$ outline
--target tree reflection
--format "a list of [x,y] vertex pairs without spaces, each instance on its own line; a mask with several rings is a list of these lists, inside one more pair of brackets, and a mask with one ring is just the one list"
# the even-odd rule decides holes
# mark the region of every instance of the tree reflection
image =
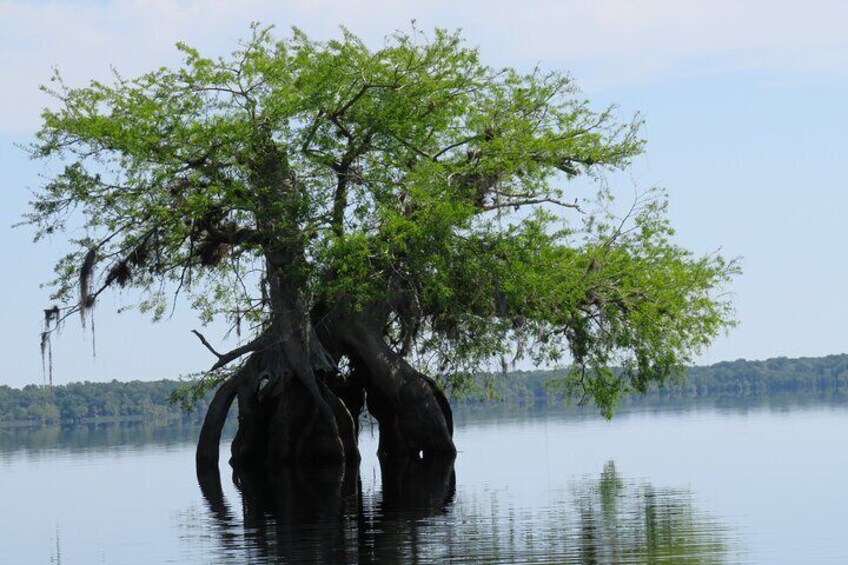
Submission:
[[574,496],[579,518],[579,562],[588,565],[607,563],[640,563],[681,565],[723,563],[726,558],[725,532],[721,524],[696,511],[693,505],[691,493],[685,490],[659,489],[646,482],[628,483],[619,476],[613,461],[608,461],[597,482],[588,481],[576,487]]
[[484,490],[486,497],[473,492],[457,497],[453,461],[382,461],[380,493],[365,497],[358,472],[289,470],[277,475],[241,473],[233,477],[242,497],[241,521],[236,518],[225,501],[218,474],[200,476],[200,485],[221,542],[221,552],[254,563],[396,563],[441,562],[463,563],[544,562],[592,564],[723,564],[727,559],[726,528],[694,507],[692,494],[687,490],[658,488],[645,481],[629,481],[618,474],[614,462],[607,462],[599,477],[574,480],[570,488],[553,496],[555,502],[543,508],[529,508],[510,498],[509,489]]
[[455,492],[454,459],[414,459],[381,461],[382,492],[370,507],[363,505],[360,509],[360,563],[400,563],[420,561],[433,562],[438,557],[443,557],[440,553],[443,547],[440,538],[446,522],[440,524],[436,518],[446,515],[453,504]]
[[229,554],[240,544],[250,563],[383,563],[404,562],[410,557],[427,553],[428,538],[417,530],[428,518],[447,512],[453,499],[455,482],[452,459],[385,461],[380,468],[384,487],[379,497],[365,501],[357,469],[344,473],[344,468],[290,468],[272,475],[263,471],[234,473],[233,480],[241,494],[243,518],[241,525],[235,521],[224,497],[219,474],[215,471],[198,474],[200,487],[222,543],[223,552]]

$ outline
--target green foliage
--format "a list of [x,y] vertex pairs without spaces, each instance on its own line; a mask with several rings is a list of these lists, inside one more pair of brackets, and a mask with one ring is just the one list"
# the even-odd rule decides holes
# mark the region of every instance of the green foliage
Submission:
[[[570,363],[569,386],[608,413],[621,395],[676,376],[696,352],[732,323],[731,306],[720,290],[739,269],[720,256],[697,257],[672,243],[664,194],[648,193],[623,218],[614,215],[608,194],[568,194],[573,177],[601,178],[606,171],[623,168],[642,150],[638,120],[619,122],[610,108],[595,112],[565,73],[491,68],[457,34],[444,31],[397,33],[374,51],[346,30],[339,39],[320,44],[298,30],[278,41],[267,28],[253,27],[251,36],[229,57],[209,58],[182,44],[183,63],[129,79],[116,74],[113,82],[70,88],[57,74],[48,90],[59,104],[46,112],[31,154],[37,158],[60,158],[67,164],[37,194],[27,218],[38,238],[73,227],[75,250],[57,262],[53,297],[69,311],[83,313],[109,285],[139,289],[139,307],[157,319],[165,314],[174,293],[187,292],[204,322],[220,316],[255,336],[269,323],[267,261],[282,254],[292,255],[285,274],[314,308],[360,310],[376,301],[391,304],[392,316],[384,335],[401,353],[444,382],[490,363],[528,357],[541,364]],[[94,259],[93,273],[84,270],[86,256]]]
[[144,382],[139,381],[121,382],[114,380],[107,383],[75,383],[51,388],[32,385],[17,390],[7,386],[0,386],[0,424],[53,425],[75,423],[137,420],[144,421],[198,421],[204,413],[211,395],[199,396],[190,408],[196,409],[190,413],[183,411],[170,400],[180,383],[167,380]]
[[168,397],[169,403],[177,405],[183,410],[187,412],[192,410],[199,405],[208,404],[215,389],[233,373],[228,369],[219,369],[212,371],[185,376],[177,386],[173,388]]

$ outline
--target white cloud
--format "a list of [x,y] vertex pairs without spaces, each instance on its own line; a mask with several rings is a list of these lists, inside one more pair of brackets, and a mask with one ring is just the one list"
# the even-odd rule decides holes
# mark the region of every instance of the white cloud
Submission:
[[50,77],[50,67],[57,64],[72,84],[108,75],[110,63],[128,75],[176,60],[173,43],[179,39],[216,52],[228,52],[254,19],[286,28],[294,24],[318,36],[332,35],[341,23],[375,43],[393,29],[406,28],[415,17],[422,26],[462,27],[471,42],[481,45],[485,59],[495,64],[529,65],[538,62],[577,70],[580,77],[593,84],[621,84],[654,79],[674,73],[722,69],[752,69],[782,72],[844,73],[848,68],[848,36],[843,29],[848,17],[848,3],[830,0],[815,0],[804,3],[757,0],[570,0],[472,0],[459,4],[436,0],[425,4],[393,0],[301,0],[285,2],[246,0],[238,3],[222,0],[193,1],[149,0],[60,2],[50,1],[0,0],[0,81],[4,86],[0,111],[0,133],[26,133],[37,126],[39,109],[48,101],[35,88]]

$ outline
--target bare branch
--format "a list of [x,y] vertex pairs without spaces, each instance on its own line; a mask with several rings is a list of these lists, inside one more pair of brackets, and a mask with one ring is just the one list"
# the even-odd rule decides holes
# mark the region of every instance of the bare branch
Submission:
[[200,332],[196,330],[192,330],[192,333],[194,333],[205,347],[219,359],[223,356],[217,352]]
[[553,204],[557,206],[574,209],[579,212],[583,213],[576,199],[572,202],[564,201],[548,197],[540,197],[538,198],[533,198],[500,202],[489,205],[484,205],[479,208],[483,211],[489,211],[511,207],[517,208],[525,206],[546,203]]
[[252,341],[223,354],[217,352],[203,335],[198,330],[191,330],[209,351],[219,359],[208,371],[211,372],[221,368],[236,359],[246,354],[257,350],[266,345],[268,338],[264,333]]

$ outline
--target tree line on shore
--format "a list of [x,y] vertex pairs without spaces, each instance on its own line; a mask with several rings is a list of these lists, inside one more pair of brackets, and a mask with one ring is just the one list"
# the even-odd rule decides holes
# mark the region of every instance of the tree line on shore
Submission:
[[113,380],[109,382],[78,382],[52,387],[31,384],[19,389],[0,385],[0,425],[46,425],[107,422],[114,421],[163,421],[178,420],[190,422],[200,422],[210,399],[202,396],[191,410],[184,410],[179,404],[172,401],[173,396],[182,384],[175,380],[139,381],[123,381]]
[[[815,358],[790,358],[782,357],[759,361],[739,360],[689,368],[684,380],[651,387],[645,394],[632,393],[627,401],[639,402],[641,398],[654,399],[689,399],[722,397],[737,398],[754,398],[775,395],[848,394],[848,353]],[[567,400],[568,392],[561,379],[562,371],[519,371],[506,374],[496,373],[475,376],[471,388],[478,391],[470,396],[478,402],[487,401],[508,404],[552,403]]]
[[[189,411],[173,400],[183,383],[175,380],[113,382],[81,382],[52,387],[29,385],[19,389],[0,384],[0,426],[19,425],[47,425],[125,421],[180,421],[184,423],[200,423],[207,408],[212,393],[199,398]],[[685,381],[652,388],[645,396],[650,399],[691,399],[720,397],[739,398],[753,398],[776,395],[848,394],[848,354],[814,358],[777,358],[760,361],[740,360],[690,368]],[[557,384],[560,372],[553,370],[537,370],[478,374],[468,378],[461,391],[455,391],[453,401],[459,404],[485,405],[494,404],[511,406],[560,403],[567,399],[567,391]],[[639,402],[642,395],[632,395],[631,402]]]

